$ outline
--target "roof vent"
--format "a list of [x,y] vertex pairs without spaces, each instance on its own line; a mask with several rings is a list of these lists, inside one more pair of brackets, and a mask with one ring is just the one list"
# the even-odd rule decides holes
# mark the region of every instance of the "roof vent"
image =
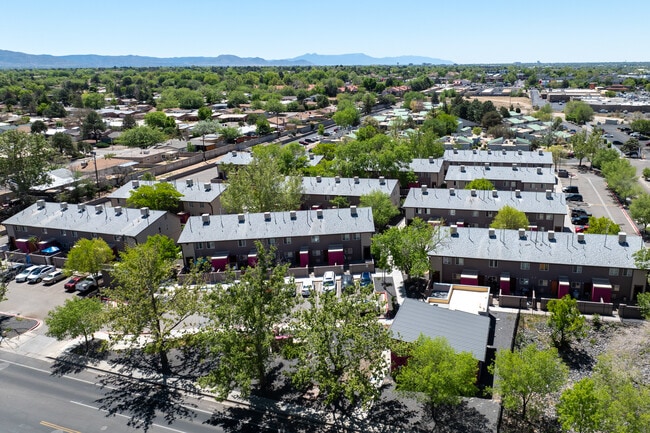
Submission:
[[335,183],[340,183],[340,176],[338,175],[336,176],[335,177]]
[[537,167],[537,174],[541,175],[543,173],[542,168],[543,167]]
[[359,183],[359,178],[358,176],[354,176],[354,183],[357,184]]
[[240,223],[244,223],[245,221],[245,217],[243,213],[239,213],[238,216],[238,222]]
[[323,217],[323,210],[321,209],[317,209],[316,214],[317,212],[317,217],[318,219],[322,219]]
[[427,195],[428,193],[427,188],[428,190],[428,186],[426,185],[421,185],[421,191],[422,195]]
[[454,196],[455,194],[455,188],[449,188],[449,192],[450,196]]
[[207,182],[205,183],[204,184],[204,190],[207,191],[211,191],[211,183]]
[[37,203],[37,207],[39,210],[44,208],[45,206],[45,200],[41,199],[40,199],[35,203]]
[[490,149],[487,150],[488,155],[491,155],[492,154],[492,150]]
[[626,237],[626,233],[624,232],[619,232],[618,235],[618,240],[619,244],[626,244],[627,242]]
[[186,182],[186,186],[188,187],[192,187],[193,185],[193,180],[191,179],[187,179]]
[[67,210],[68,206],[68,203],[66,202],[61,202],[60,205],[60,210],[63,211]]
[[477,149],[473,149],[473,154],[477,154]]
[[579,243],[584,243],[585,239],[584,238],[584,233],[578,233],[577,235],[577,239]]
[[522,239],[526,237],[525,233],[526,231],[526,229],[524,228],[519,228],[518,230],[519,238]]
[[475,196],[474,197],[478,194],[477,193],[476,189],[471,189],[471,196]]
[[235,150],[234,149],[231,153],[232,156],[235,157],[237,156],[237,151]]
[[136,189],[140,186],[139,181],[140,180],[132,180],[132,188],[134,189]]
[[381,185],[385,185],[386,183],[385,178],[384,176],[380,176],[379,179],[379,184]]
[[450,225],[450,235],[452,236],[456,236],[457,234],[457,225]]
[[201,215],[202,221],[204,225],[208,225],[210,222],[210,215],[206,213],[205,213]]
[[352,216],[356,217],[358,215],[357,212],[357,206],[353,205],[351,206],[350,207],[350,212]]
[[512,169],[516,171],[518,168],[517,169],[517,164],[515,163],[512,164]]
[[434,163],[434,158],[433,156],[429,156],[429,163]]
[[490,238],[494,238],[495,236],[495,229],[493,228],[489,228],[488,230],[488,234]]
[[144,207],[140,208],[140,211],[142,218],[148,218],[149,216],[149,208],[147,207]]
[[521,198],[521,190],[517,189],[515,191],[515,195],[517,198]]
[[309,153],[309,160],[314,160],[314,155],[313,153]]
[[541,157],[542,156],[544,155],[544,151],[541,149],[539,149],[538,153]]
[[95,211],[97,214],[102,213],[103,209],[103,206],[100,204],[96,205],[95,206]]
[[80,213],[85,211],[85,205],[83,204],[78,204],[77,207],[79,213],[80,211]]
[[492,197],[498,197],[498,192],[495,188],[493,191],[492,189]]
[[266,221],[270,221],[271,219],[271,213],[269,212],[264,212],[264,220]]
[[518,150],[518,155],[522,155],[522,150]]
[[502,152],[503,155],[506,155],[507,151],[506,153],[506,149],[503,149]]
[[555,231],[551,230],[549,231],[548,232],[548,240],[550,241],[554,241],[555,239]]
[[490,164],[489,162],[485,162],[484,164],[484,168],[485,170],[489,170],[490,168]]
[[465,165],[460,165],[460,170],[461,172],[465,172],[466,170]]
[[548,199],[552,199],[552,192],[553,191],[549,190],[544,191],[546,192],[546,198]]
[[291,220],[296,220],[296,212],[295,210],[291,210],[290,212],[289,210],[289,215]]
[[456,154],[458,154],[458,149],[453,149],[453,153]]
[[321,182],[321,176],[319,175],[317,176],[316,177],[316,182],[319,183]]
[[118,216],[122,214],[122,207],[120,206],[115,206],[114,208],[115,212],[115,215]]

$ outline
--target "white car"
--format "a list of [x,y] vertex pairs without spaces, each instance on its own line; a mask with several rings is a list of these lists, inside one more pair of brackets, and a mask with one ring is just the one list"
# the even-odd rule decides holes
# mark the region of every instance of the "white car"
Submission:
[[46,275],[55,270],[54,266],[48,266],[43,266],[38,269],[33,271],[27,278],[27,283],[31,284],[40,283]]
[[61,281],[66,278],[65,274],[60,270],[55,270],[48,273],[48,274],[44,276],[42,281],[44,285],[51,285]]
[[326,293],[331,292],[336,290],[336,276],[334,272],[332,271],[327,271],[324,273],[323,280],[323,292]]
[[26,268],[16,276],[15,281],[19,283],[25,282],[30,274],[36,270],[40,269],[43,265],[32,265]]
[[302,296],[306,298],[310,296],[313,289],[313,282],[310,278],[306,279],[302,282],[301,292]]

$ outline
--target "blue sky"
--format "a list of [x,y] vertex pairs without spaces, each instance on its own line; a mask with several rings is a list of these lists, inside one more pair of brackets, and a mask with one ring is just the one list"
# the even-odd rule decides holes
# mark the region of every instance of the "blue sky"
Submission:
[[364,53],[374,57],[416,55],[444,59],[459,63],[563,62],[597,62],[650,61],[650,23],[650,3],[646,0],[547,0],[543,1],[523,0],[406,0],[396,1],[374,0],[228,0],[30,0],[29,2],[7,1],[2,4],[3,36],[0,49],[37,54],[66,55],[70,54],[137,55],[164,57],[232,55],[270,59],[292,58],[307,53],[329,54]]

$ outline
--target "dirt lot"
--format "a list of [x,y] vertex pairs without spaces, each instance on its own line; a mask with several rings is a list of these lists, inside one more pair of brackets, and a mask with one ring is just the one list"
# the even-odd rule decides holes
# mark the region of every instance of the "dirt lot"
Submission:
[[490,100],[498,108],[502,106],[509,108],[511,103],[515,109],[520,108],[523,114],[528,114],[532,112],[532,105],[530,99],[525,97],[519,97],[497,96],[471,96],[469,100],[478,99],[481,103]]

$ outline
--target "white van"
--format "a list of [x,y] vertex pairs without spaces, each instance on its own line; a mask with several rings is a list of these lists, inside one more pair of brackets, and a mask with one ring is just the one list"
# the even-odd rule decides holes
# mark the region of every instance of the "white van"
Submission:
[[324,293],[331,292],[336,290],[336,276],[334,272],[332,271],[327,271],[324,273],[323,280],[323,291]]

